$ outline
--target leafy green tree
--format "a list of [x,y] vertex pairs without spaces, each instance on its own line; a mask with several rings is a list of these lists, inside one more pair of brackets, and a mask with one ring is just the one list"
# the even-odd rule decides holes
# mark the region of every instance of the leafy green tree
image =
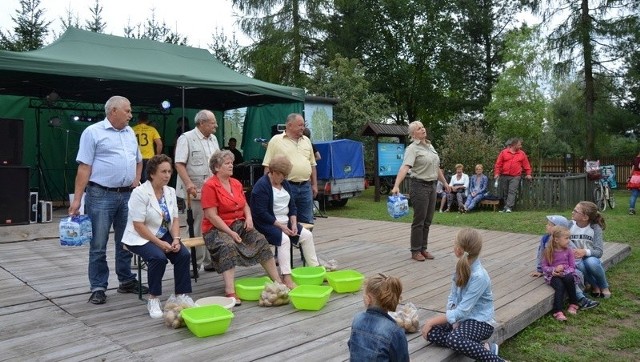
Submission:
[[548,82],[550,71],[550,60],[543,58],[543,45],[537,28],[523,27],[511,32],[506,38],[502,56],[507,65],[493,88],[493,95],[491,103],[485,108],[485,118],[490,130],[503,142],[512,137],[518,137],[522,138],[528,152],[535,155],[540,153],[540,142],[543,135],[543,126],[547,117],[548,104],[543,91],[543,85],[552,86]]
[[549,38],[549,46],[558,52],[559,61],[556,65],[556,70],[564,75],[579,69],[584,83],[584,106],[585,148],[586,157],[593,158],[596,152],[596,141],[597,135],[600,130],[596,125],[595,112],[596,100],[602,96],[596,92],[595,75],[600,74],[611,76],[617,76],[616,71],[608,66],[619,58],[618,50],[621,41],[627,39],[628,35],[637,32],[637,22],[632,20],[638,18],[637,7],[637,1],[621,0],[598,0],[594,1],[584,0],[577,1],[571,0],[527,0],[526,2],[535,13],[542,15],[543,22],[552,28]]
[[447,171],[455,172],[455,164],[462,163],[465,167],[465,173],[472,173],[476,164],[483,164],[486,175],[491,176],[494,163],[497,156],[502,147],[502,143],[495,136],[487,134],[483,129],[482,123],[478,114],[466,114],[459,117],[447,127],[447,131],[443,137],[441,143],[435,145],[441,156],[441,166]]
[[[351,139],[360,141],[365,144],[365,154],[366,164],[372,164],[373,156],[373,138],[361,136],[362,127],[368,122],[384,122],[388,120],[392,110],[384,96],[371,91],[371,87],[365,76],[365,70],[358,60],[349,59],[336,55],[335,59],[331,62],[327,68],[316,68],[308,93],[315,95],[336,98],[338,102],[333,109],[333,131],[336,139]],[[322,131],[314,125],[314,133]],[[317,134],[318,137],[323,135]]]
[[322,7],[328,2],[324,0],[233,0],[233,5],[245,14],[240,23],[242,29],[247,35],[256,40],[254,44],[248,47],[244,56],[246,62],[253,69],[254,77],[265,81],[301,87],[307,84],[306,66],[310,63],[307,59],[314,51],[316,41],[318,34],[316,23],[313,19],[322,12]]
[[40,0],[20,0],[20,10],[16,10],[16,15],[10,17],[15,24],[12,35],[11,31],[6,33],[0,30],[0,49],[15,51],[25,51],[38,49],[43,46],[51,22],[44,19],[44,10],[40,8]]

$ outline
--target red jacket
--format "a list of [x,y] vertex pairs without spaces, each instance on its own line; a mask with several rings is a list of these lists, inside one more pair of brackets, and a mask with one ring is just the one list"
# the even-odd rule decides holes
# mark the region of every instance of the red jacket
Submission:
[[528,158],[525,152],[521,150],[516,151],[514,154],[508,146],[500,152],[496,161],[494,171],[494,176],[506,175],[509,176],[521,176],[523,168],[527,175],[531,175],[532,171]]

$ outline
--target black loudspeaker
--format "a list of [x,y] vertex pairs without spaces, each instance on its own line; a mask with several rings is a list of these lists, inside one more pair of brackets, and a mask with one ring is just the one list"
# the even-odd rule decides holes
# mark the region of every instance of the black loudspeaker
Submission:
[[0,168],[0,226],[25,224],[29,224],[30,220],[30,201],[29,178],[29,167],[8,166],[4,166]]
[[24,125],[22,120],[14,119],[8,119],[0,118],[0,166],[5,166],[10,165],[17,166],[22,164],[23,158],[23,131]]

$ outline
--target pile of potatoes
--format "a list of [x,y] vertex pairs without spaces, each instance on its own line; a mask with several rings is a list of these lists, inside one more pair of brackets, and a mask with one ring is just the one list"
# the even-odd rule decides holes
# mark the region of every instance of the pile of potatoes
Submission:
[[284,305],[289,303],[289,289],[286,285],[276,282],[271,283],[267,284],[261,294],[259,301],[259,306],[267,307]]
[[328,272],[336,271],[338,268],[338,263],[335,259],[325,260],[321,258],[319,258],[319,262],[321,266],[325,267],[325,270]]
[[181,315],[181,310],[195,306],[195,304],[190,305],[179,300],[173,294],[167,301],[164,306],[163,313],[164,322],[166,326],[176,329],[183,327],[186,325]]
[[398,310],[395,312],[389,312],[389,315],[396,321],[398,325],[402,328],[408,333],[416,333],[419,329],[419,321],[418,316],[417,309],[412,303],[408,303],[403,306],[399,306]]

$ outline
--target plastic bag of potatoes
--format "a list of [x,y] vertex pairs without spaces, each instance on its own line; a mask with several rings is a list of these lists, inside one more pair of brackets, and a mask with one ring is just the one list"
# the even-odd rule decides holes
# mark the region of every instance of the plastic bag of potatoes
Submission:
[[173,293],[167,301],[164,306],[163,311],[163,316],[165,325],[175,329],[180,328],[185,326],[185,323],[181,315],[181,312],[183,309],[195,306],[195,303],[190,303],[177,297]]
[[398,325],[402,328],[408,333],[414,333],[418,331],[419,327],[418,311],[413,303],[410,302],[403,305],[399,305],[396,312],[389,312],[389,315],[396,321]]
[[284,305],[289,303],[289,289],[286,285],[276,282],[271,283],[267,284],[261,294],[259,301],[259,306],[267,307]]

